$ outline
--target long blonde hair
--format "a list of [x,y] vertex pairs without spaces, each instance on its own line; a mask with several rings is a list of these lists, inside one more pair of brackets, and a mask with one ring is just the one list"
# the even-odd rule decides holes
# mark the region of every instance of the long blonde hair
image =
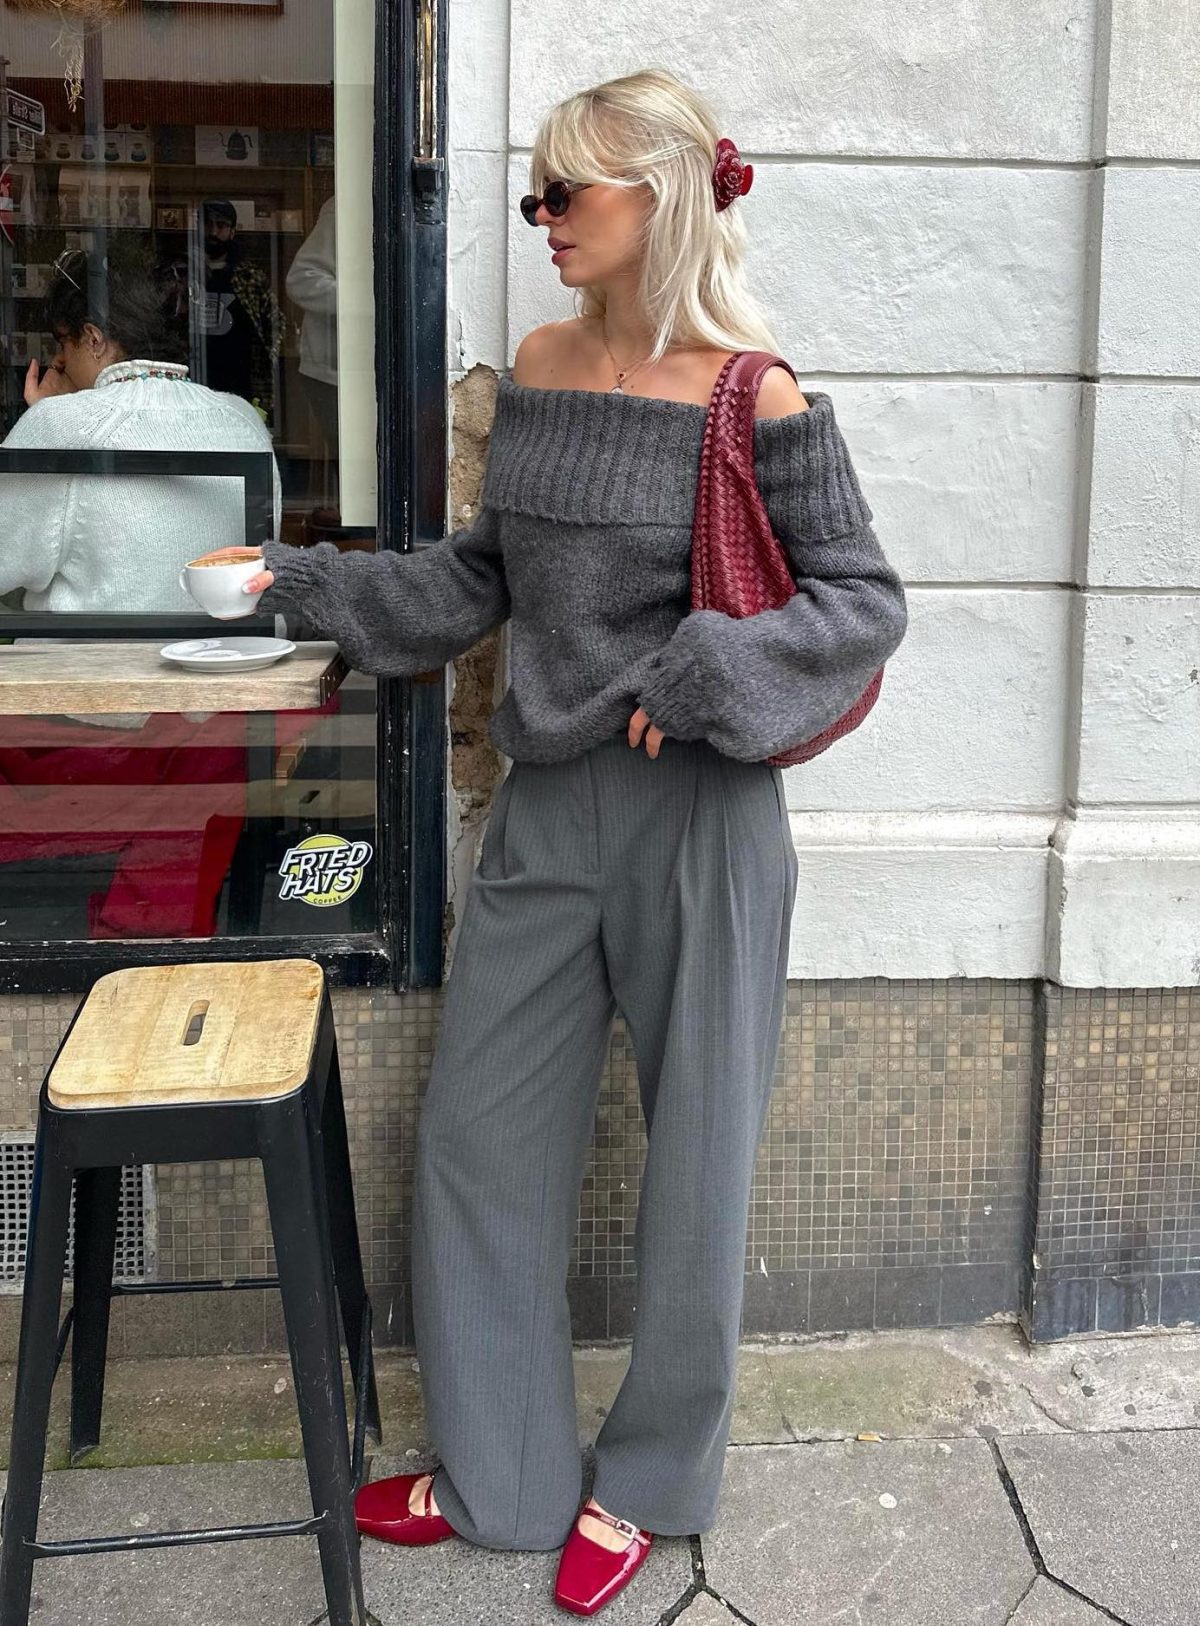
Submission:
[[[653,195],[644,235],[638,300],[655,334],[654,361],[670,346],[702,345],[731,350],[779,348],[762,311],[748,289],[742,268],[747,233],[738,201],[718,213],[712,187],[712,173],[721,130],[706,100],[666,71],[651,68],[578,92],[553,107],[540,124],[531,157],[530,185],[539,196],[550,178],[632,187],[647,184]],[[602,317],[606,308],[603,288],[588,286],[576,291],[578,315]]]

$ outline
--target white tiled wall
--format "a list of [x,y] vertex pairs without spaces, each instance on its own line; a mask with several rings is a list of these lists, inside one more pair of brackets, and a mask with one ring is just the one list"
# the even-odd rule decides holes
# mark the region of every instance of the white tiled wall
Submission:
[[[911,623],[870,721],[828,753],[786,776],[802,884],[793,926],[792,976],[1049,976],[1074,986],[1200,983],[1200,122],[1194,88],[1200,64],[1200,9],[1128,0],[1005,0],[969,9],[952,0],[898,11],[881,0],[761,0],[735,9],[711,0],[603,0],[585,9],[556,0],[454,0],[451,13],[451,366],[507,366],[522,333],[572,307],[516,209],[539,116],[564,93],[640,66],[667,66],[706,93],[757,172],[746,209],[752,277],[802,383],[831,393],[885,548],[907,581]],[[1136,931],[1128,928],[1131,898],[1145,900]]]

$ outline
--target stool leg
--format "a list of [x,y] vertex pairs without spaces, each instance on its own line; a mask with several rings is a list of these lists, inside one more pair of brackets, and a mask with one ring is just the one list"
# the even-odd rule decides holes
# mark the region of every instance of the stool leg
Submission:
[[122,1174],[120,1167],[78,1170],[75,1177],[74,1315],[72,1333],[72,1394],[70,1439],[72,1464],[77,1464],[99,1444],[112,1293],[112,1280]]
[[328,1232],[328,1215],[315,1144],[315,1129],[305,1114],[315,1106],[314,1091],[307,1090],[261,1115],[260,1145],[270,1219],[314,1513],[326,1515],[318,1539],[331,1626],[365,1626],[358,1536],[355,1524],[348,1434]]
[[[336,1287],[352,1374],[357,1382],[363,1342],[362,1330],[367,1298],[355,1208],[345,1112],[336,1046],[332,1050],[329,1077],[325,1093],[321,1130]],[[376,1446],[383,1441],[373,1355],[373,1349],[367,1351],[368,1381],[364,1400],[366,1428]]]
[[26,1544],[36,1539],[64,1272],[72,1184],[71,1173],[52,1152],[43,1119],[38,1131],[28,1234],[17,1373],[13,1407],[10,1462],[0,1535],[0,1626],[27,1626],[34,1559]]

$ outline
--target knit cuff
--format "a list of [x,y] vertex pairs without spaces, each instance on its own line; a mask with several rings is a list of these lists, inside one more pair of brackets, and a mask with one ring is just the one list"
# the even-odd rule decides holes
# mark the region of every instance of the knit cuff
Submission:
[[705,738],[712,721],[714,679],[704,658],[703,624],[706,619],[728,619],[716,611],[693,611],[681,622],[670,640],[648,663],[648,675],[638,691],[638,702],[653,724],[668,736],[685,741]]
[[282,613],[289,603],[302,608],[306,596],[323,586],[327,575],[319,553],[324,544],[309,548],[302,548],[276,541],[268,541],[263,548],[263,565],[274,575],[274,583],[262,595],[257,608],[267,613]]

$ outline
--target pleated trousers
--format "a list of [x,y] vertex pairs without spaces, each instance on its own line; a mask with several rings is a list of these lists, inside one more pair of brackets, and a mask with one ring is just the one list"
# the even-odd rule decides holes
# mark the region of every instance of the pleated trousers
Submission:
[[664,1536],[704,1532],[715,1520],[733,1407],[751,1179],[777,1061],[786,989],[787,939],[798,871],[777,767],[728,759],[706,743],[666,739],[656,760],[620,733],[572,759],[552,764],[514,763],[498,791],[464,907],[430,1079],[418,1117],[411,1307],[429,1435],[439,1461],[433,1492],[446,1519],[468,1540],[496,1549],[555,1549],[567,1539],[583,1495],[566,1278],[614,1011],[622,1012],[636,1061],[648,1145],[637,1210],[634,1249],[637,1278],[631,1361],[596,1440],[595,1498],[608,1511]]

